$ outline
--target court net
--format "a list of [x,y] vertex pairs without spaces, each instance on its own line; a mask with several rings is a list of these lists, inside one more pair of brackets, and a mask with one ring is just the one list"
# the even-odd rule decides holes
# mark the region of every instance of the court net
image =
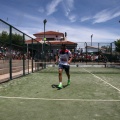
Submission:
[[[79,63],[75,64],[71,64],[70,67],[70,71],[71,73],[80,74],[86,74],[90,73],[99,74],[120,74],[120,64],[111,63],[107,64],[109,63],[103,64],[105,63],[101,64],[86,64]],[[35,63],[35,68],[38,72],[38,70],[42,73],[58,73],[58,65],[53,62],[49,63],[51,62],[35,62],[34,65]]]

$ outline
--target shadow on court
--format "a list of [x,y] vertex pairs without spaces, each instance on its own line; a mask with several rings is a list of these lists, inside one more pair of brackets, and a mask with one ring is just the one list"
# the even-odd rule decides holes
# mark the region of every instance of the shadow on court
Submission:
[[[57,88],[57,90],[61,90],[62,89],[57,86],[59,85],[53,84],[50,86],[53,88]],[[69,85],[63,85],[63,88],[65,88]]]

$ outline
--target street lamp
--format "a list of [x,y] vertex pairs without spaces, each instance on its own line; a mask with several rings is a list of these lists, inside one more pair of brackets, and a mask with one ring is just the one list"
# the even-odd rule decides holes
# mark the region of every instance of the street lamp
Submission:
[[47,20],[45,18],[43,22],[44,24],[44,44],[46,39],[45,36],[45,26],[47,22]]
[[91,36],[91,47],[92,45],[92,41],[93,33]]
[[[45,26],[47,22],[47,20],[45,19],[43,20],[44,26],[44,40],[43,38],[44,42],[44,51],[43,49],[44,53],[44,56],[46,56],[45,53],[45,43],[46,39],[45,34]],[[46,67],[45,63],[44,65],[44,69]],[[46,59],[46,58],[45,57],[45,59]]]
[[44,40],[43,38],[44,42],[44,54],[45,52],[45,43],[46,39],[45,34],[45,26],[47,22],[47,20],[45,18],[43,22],[44,24]]

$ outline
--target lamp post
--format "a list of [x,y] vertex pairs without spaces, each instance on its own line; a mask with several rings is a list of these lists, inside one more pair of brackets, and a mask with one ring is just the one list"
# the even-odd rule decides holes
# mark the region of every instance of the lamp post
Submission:
[[92,41],[93,33],[91,36],[91,47],[92,45]]
[[[46,56],[45,53],[45,43],[46,39],[45,34],[45,26],[47,22],[47,20],[45,19],[43,20],[44,26],[44,40],[43,38],[44,42],[44,51],[43,49],[44,53],[44,56]],[[46,68],[46,64],[44,64],[44,68]],[[46,59],[46,58],[45,57],[45,59]]]
[[45,43],[45,39],[46,41],[45,34],[45,26],[47,22],[47,20],[45,18],[43,22],[44,24],[44,45]]

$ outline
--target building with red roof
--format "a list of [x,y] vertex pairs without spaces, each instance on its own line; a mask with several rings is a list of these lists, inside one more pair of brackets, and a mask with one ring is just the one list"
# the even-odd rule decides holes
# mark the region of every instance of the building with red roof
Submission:
[[[67,38],[64,34],[64,33],[53,31],[47,31],[46,30],[45,35],[44,32],[41,32],[33,34],[36,38],[35,39],[34,41],[33,39],[33,44],[38,43],[38,42],[42,44],[44,43],[52,46],[50,47],[53,49],[59,49],[61,45],[62,44],[66,44],[67,48],[70,49],[75,49],[75,48],[77,45],[77,43],[73,42],[67,40]],[[26,44],[31,44],[32,42],[32,40],[28,40],[27,39]],[[45,36],[46,40],[44,41],[44,34]]]

